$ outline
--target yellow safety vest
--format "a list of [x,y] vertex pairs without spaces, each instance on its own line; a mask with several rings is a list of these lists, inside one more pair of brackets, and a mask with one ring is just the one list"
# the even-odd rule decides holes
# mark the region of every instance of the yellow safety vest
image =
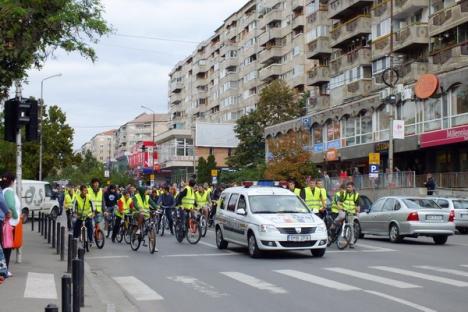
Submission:
[[93,212],[92,208],[91,201],[88,194],[84,200],[81,196],[77,196],[75,200],[76,200],[76,212],[80,220],[83,220],[87,218],[92,218],[93,216]]
[[356,212],[356,202],[357,202],[359,198],[359,194],[356,192],[354,192],[350,194],[346,192],[343,196],[342,201],[343,199],[343,209],[347,212],[351,214],[355,214]]
[[331,210],[332,213],[339,213],[339,209],[338,202],[342,200],[341,199],[343,196],[344,192],[342,191],[335,193],[332,201]]
[[102,208],[103,194],[102,189],[99,189],[98,193],[96,194],[92,188],[88,188],[88,195],[90,199],[93,203],[94,207],[95,208],[97,213],[102,213]]
[[186,195],[182,198],[181,202],[184,209],[193,209],[195,204],[195,195],[193,190],[192,187],[188,186],[184,189],[186,189]]
[[144,201],[139,193],[138,192],[135,196],[136,199],[139,207],[144,212],[148,212],[150,207],[149,201],[150,199],[149,195],[145,195],[145,199]]
[[322,193],[319,188],[314,188],[314,190],[313,190],[309,187],[304,188],[305,194],[305,202],[309,209],[313,210],[314,213],[319,213],[319,210],[322,209],[322,203],[321,199],[322,197]]
[[68,191],[65,191],[64,204],[65,210],[71,210],[73,207],[73,203],[75,199],[75,193],[72,194],[74,195],[70,195]]
[[208,192],[206,191],[202,193],[204,194],[199,193],[201,192],[196,192],[195,195],[195,197],[198,208],[203,208],[207,206],[208,202]]
[[[120,203],[121,201],[123,208],[123,214],[126,215],[130,213],[130,207],[132,203],[133,202],[131,197],[129,197],[126,201],[124,196],[122,196],[119,200]],[[118,208],[114,210],[115,215],[121,218],[123,217]]]
[[293,192],[298,196],[300,196],[301,190],[302,189],[295,188]]

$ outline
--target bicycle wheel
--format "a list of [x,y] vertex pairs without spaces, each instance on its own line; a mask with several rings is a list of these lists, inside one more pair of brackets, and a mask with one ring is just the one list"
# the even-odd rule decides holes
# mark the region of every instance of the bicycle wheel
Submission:
[[87,236],[87,231],[86,227],[83,227],[81,231],[81,236],[82,248],[87,252],[89,252],[89,246]]
[[130,240],[130,244],[131,248],[133,251],[137,251],[139,249],[141,242],[140,234],[137,234],[138,227],[136,226],[134,226],[131,231]]
[[99,248],[97,249],[102,249],[104,246],[105,242],[105,238],[104,233],[101,229],[97,229],[94,234],[96,235],[94,237],[96,245]]
[[353,225],[354,229],[354,238],[352,242],[352,243],[354,246],[357,242],[360,235],[360,225],[356,222],[355,221]]
[[185,235],[184,230],[184,228],[180,220],[178,220],[175,225],[174,227],[176,240],[180,243],[182,243],[183,240]]
[[119,229],[118,233],[116,234],[116,238],[117,242],[121,243],[123,240],[125,234],[124,232],[125,230],[123,225],[121,225],[121,227]]
[[151,255],[152,254],[155,252],[156,248],[156,241],[157,239],[156,230],[154,226],[155,225],[152,225],[149,230],[148,233],[148,244]]
[[202,236],[201,228],[200,223],[195,219],[190,217],[189,222],[189,226],[187,230],[186,236],[187,240],[190,244],[197,244],[200,240]]
[[342,228],[342,230],[337,234],[336,241],[337,248],[341,250],[346,248],[349,245],[351,237],[351,229],[349,224],[345,224]]
[[206,217],[202,215],[200,218],[199,222],[201,229],[201,233],[202,237],[205,237],[207,232],[208,227],[208,223]]
[[167,222],[168,224],[167,219],[165,214],[163,214],[161,220],[161,224],[160,228],[161,234],[159,235],[164,236],[164,231],[165,233]]
[[131,236],[132,230],[131,232],[131,227],[128,227],[124,229],[124,240],[126,244],[130,244],[131,242]]
[[336,230],[334,229],[329,228],[327,231],[328,235],[327,243],[327,247],[330,247],[336,239]]

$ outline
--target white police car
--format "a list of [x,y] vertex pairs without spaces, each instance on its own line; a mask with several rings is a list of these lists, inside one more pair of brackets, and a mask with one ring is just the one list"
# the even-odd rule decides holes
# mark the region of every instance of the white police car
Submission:
[[304,202],[291,191],[278,187],[235,187],[224,190],[220,197],[220,201],[215,218],[216,240],[217,248],[222,249],[227,248],[229,242],[248,247],[249,253],[252,257],[259,257],[262,250],[304,250],[309,249],[315,257],[321,257],[325,254],[327,241],[327,231],[324,222],[308,209]]

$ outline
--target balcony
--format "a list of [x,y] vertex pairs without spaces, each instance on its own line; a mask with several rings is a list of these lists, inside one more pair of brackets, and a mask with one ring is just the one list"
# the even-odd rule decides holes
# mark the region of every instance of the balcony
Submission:
[[230,51],[236,51],[237,53],[238,48],[237,44],[236,44],[228,41],[224,43],[223,47],[221,47],[220,52],[221,55],[225,55],[230,53]]
[[307,53],[306,55],[308,59],[313,59],[321,57],[319,56],[327,55],[331,54],[331,49],[329,45],[329,38],[327,37],[320,37],[315,40],[307,44]]
[[328,95],[317,95],[319,96],[314,96],[309,98],[309,102],[308,113],[314,113],[330,108],[330,96]]
[[438,11],[429,17],[429,36],[431,37],[444,32],[459,25],[463,24],[468,22],[468,0],[462,0],[461,2],[455,5]]
[[319,10],[314,12],[307,16],[307,27],[308,29],[312,29],[318,26],[319,25],[331,25],[331,21],[328,17],[328,12],[325,5],[324,10],[320,9]]
[[264,81],[267,81],[276,79],[282,72],[282,65],[280,64],[273,64],[260,70],[259,74],[259,78]]
[[372,5],[374,1],[372,0],[333,0],[329,2],[329,6],[328,10],[329,14],[329,18],[336,19],[340,19],[363,9],[363,8],[368,7]]
[[415,13],[418,9],[424,8],[428,6],[428,1],[426,0],[393,0],[394,2],[394,17],[397,19],[403,19],[409,17]]
[[400,82],[405,84],[413,82],[418,80],[421,75],[427,73],[428,71],[428,63],[426,62],[412,62],[410,63],[401,65],[398,71],[400,79]]
[[259,45],[262,46],[266,45],[270,40],[276,39],[280,39],[287,35],[289,33],[289,29],[285,27],[284,28],[278,27],[276,28],[272,28],[268,29],[263,33],[259,36],[258,41],[259,39]]
[[274,9],[266,13],[260,21],[260,23],[259,27],[262,28],[274,21],[280,21],[282,20],[282,16],[283,10],[278,9]]
[[223,60],[221,65],[222,65],[223,68],[235,67],[239,66],[239,60],[238,58],[234,58],[228,57]]
[[182,82],[172,82],[170,85],[170,91],[174,93],[178,93],[183,89],[184,85]]
[[372,59],[378,59],[382,57],[387,56],[390,54],[391,46],[391,38],[392,38],[391,34],[386,34],[388,35],[383,36],[372,41]]
[[281,57],[285,54],[284,48],[282,47],[271,47],[273,48],[266,49],[260,52],[258,61],[263,64],[267,63],[272,62],[276,59],[280,58]]
[[304,7],[304,1],[302,0],[293,0],[292,2],[292,6],[291,6],[293,11],[299,10],[300,9]]
[[207,78],[198,78],[194,81],[193,86],[196,88],[203,86],[207,86],[209,82]]
[[322,84],[326,83],[330,80],[330,76],[329,67],[327,66],[319,66],[312,68],[308,73],[307,81],[307,85],[314,86],[322,85]]
[[196,63],[195,65],[194,63],[192,70],[193,70],[193,74],[195,75],[199,73],[203,73],[208,71],[209,69],[209,67],[207,63],[199,64],[201,63]]
[[468,41],[465,42],[448,46],[440,49],[436,51],[431,52],[432,62],[431,72],[445,71],[453,69],[460,68],[464,66],[468,63]]
[[306,75],[302,73],[303,74],[298,74],[289,79],[288,80],[289,85],[293,88],[302,86],[306,85]]
[[334,76],[347,70],[351,68],[363,65],[371,65],[371,48],[359,48],[361,49],[354,50],[348,53],[344,54],[337,58],[330,61],[330,76]]
[[296,29],[300,27],[304,27],[306,23],[306,19],[304,15],[300,15],[293,18],[292,23],[292,29]]
[[340,24],[336,27],[330,32],[330,44],[331,48],[342,48],[348,46],[350,42],[354,37],[367,35],[371,33],[371,17],[368,15],[360,15],[342,24]]
[[404,28],[394,34],[394,52],[406,52],[418,47],[422,45],[429,45],[428,28],[428,24],[415,24]]
[[384,1],[373,5],[372,8],[372,16],[375,20],[373,21],[376,22],[377,20],[381,21],[389,17],[390,16],[390,12],[391,6],[390,8],[391,2],[393,0],[384,0]]
[[180,104],[183,100],[184,99],[181,93],[174,93],[176,94],[171,94],[170,99],[170,103],[174,105],[176,105]]
[[350,83],[346,85],[345,84],[344,95],[343,93],[345,101],[346,100],[350,100],[359,97],[364,97],[368,95],[369,95],[372,90],[372,79],[362,79]]

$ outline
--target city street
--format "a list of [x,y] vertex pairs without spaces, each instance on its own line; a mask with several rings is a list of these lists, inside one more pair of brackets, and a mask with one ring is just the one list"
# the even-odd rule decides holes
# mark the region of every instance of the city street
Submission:
[[[324,258],[316,259],[307,252],[268,254],[263,259],[253,259],[248,256],[246,249],[233,247],[221,252],[215,246],[214,233],[210,231],[198,245],[192,246],[185,241],[179,245],[173,236],[165,236],[158,240],[159,253],[152,255],[143,247],[137,252],[131,251],[128,245],[107,243],[103,250],[93,250],[87,257],[87,262],[102,287],[103,297],[111,298],[118,312],[121,305],[128,306],[128,299],[139,311],[182,311],[191,309],[197,311],[335,311],[339,310],[386,311],[465,311],[466,305],[464,300],[468,283],[468,237],[459,235],[450,238],[446,246],[434,246],[429,239],[408,240],[401,244],[391,244],[386,240],[377,238],[361,240],[355,250],[338,251],[335,247],[330,248]],[[123,290],[125,297],[116,297],[116,288]]]

